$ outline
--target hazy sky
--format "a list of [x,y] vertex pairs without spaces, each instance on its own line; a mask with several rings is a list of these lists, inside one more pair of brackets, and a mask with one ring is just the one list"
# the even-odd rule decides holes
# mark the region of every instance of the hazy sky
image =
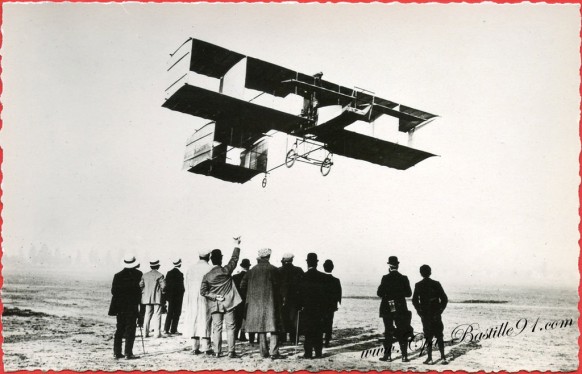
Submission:
[[[79,249],[136,253],[143,263],[157,255],[166,265],[173,256],[181,256],[186,264],[193,262],[200,248],[223,248],[229,256],[232,235],[243,235],[243,256],[254,261],[258,248],[271,246],[275,265],[287,250],[296,254],[296,264],[303,266],[307,251],[335,260],[337,276],[345,280],[380,280],[389,254],[400,257],[402,272],[417,282],[419,265],[430,263],[434,276],[445,284],[524,284],[539,286],[578,285],[578,228],[579,80],[580,6],[536,4],[501,5],[487,4],[414,5],[391,4],[356,5],[224,4],[7,4],[3,5],[2,79],[4,84],[1,143],[4,150],[3,217],[4,252],[8,253],[38,242],[67,251]],[[186,139],[206,121],[162,108],[169,53],[190,36],[309,74],[323,70],[325,79],[347,86],[364,87],[388,99],[440,115],[439,119],[416,133],[415,146],[439,154],[404,172],[338,156],[329,176],[323,178],[316,167],[301,164],[271,174],[267,189],[261,188],[262,175],[241,186],[181,171]],[[286,151],[284,146],[272,150],[272,160],[281,159]]]

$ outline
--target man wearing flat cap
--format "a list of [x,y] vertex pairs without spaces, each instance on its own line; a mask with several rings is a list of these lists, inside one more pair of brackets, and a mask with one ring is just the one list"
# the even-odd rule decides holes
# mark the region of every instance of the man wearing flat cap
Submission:
[[420,268],[420,273],[423,278],[420,282],[416,283],[412,299],[412,302],[417,312],[421,318],[425,340],[425,345],[427,348],[427,360],[423,363],[428,364],[432,364],[432,341],[436,336],[437,344],[441,357],[441,364],[448,364],[444,351],[443,330],[444,328],[441,316],[446,307],[448,302],[448,298],[439,282],[430,278],[431,274],[431,269],[429,265],[422,265]]
[[[244,329],[250,333],[256,333],[258,336],[261,355],[265,358],[278,359],[283,357],[279,352],[278,333],[282,330],[280,290],[280,279],[278,269],[269,262],[271,254],[271,249],[265,248],[258,251],[257,265],[250,269],[242,280],[241,289],[246,296]],[[267,343],[267,333],[270,333],[269,345]]]
[[327,278],[326,287],[327,304],[324,316],[324,333],[325,347],[329,347],[332,335],[334,315],[338,309],[338,305],[341,304],[342,294],[342,289],[340,280],[331,274],[334,268],[333,261],[328,259],[324,262],[323,267]]
[[282,312],[283,324],[283,331],[280,335],[279,343],[283,343],[287,341],[287,333],[289,333],[290,341],[294,344],[296,344],[296,336],[298,312],[299,311],[298,300],[299,284],[304,273],[304,271],[299,267],[293,265],[294,254],[289,253],[285,253],[281,261],[282,265],[278,270],[280,275],[281,283]]
[[232,279],[232,274],[237,265],[240,253],[240,237],[234,238],[235,246],[230,261],[224,266],[222,266],[222,253],[220,249],[214,249],[211,253],[210,257],[213,267],[203,278],[200,290],[200,294],[206,298],[208,302],[208,310],[212,317],[212,343],[215,357],[220,357],[222,340],[223,320],[226,326],[228,346],[228,356],[231,358],[238,358],[235,352],[235,329],[234,308],[241,303],[242,300],[236,288]]
[[168,272],[166,276],[166,290],[165,294],[168,305],[168,310],[165,322],[164,329],[165,333],[168,334],[183,335],[177,331],[177,329],[182,310],[183,298],[185,290],[184,283],[184,276],[180,270],[181,264],[182,264],[181,259],[176,259],[173,263],[173,269]]
[[[111,290],[112,298],[108,315],[117,317],[116,331],[114,337],[114,358],[119,359],[123,358],[130,359],[140,358],[133,354],[133,348],[136,330],[136,323],[138,318],[141,295],[140,281],[142,276],[142,272],[138,270],[139,264],[134,256],[129,255],[124,258],[123,263],[124,269],[114,275]],[[125,355],[122,354],[122,340],[125,339]]]
[[299,315],[301,329],[305,337],[304,348],[305,352],[303,357],[307,359],[322,357],[324,312],[327,304],[326,293],[326,283],[327,279],[325,275],[317,270],[318,258],[316,253],[309,253],[306,260],[308,269],[302,278],[299,287],[299,305],[302,309]]
[[213,354],[210,343],[211,329],[211,317],[207,310],[207,299],[199,293],[204,275],[210,271],[213,267],[209,264],[210,256],[210,250],[201,250],[198,254],[199,260],[194,265],[190,266],[185,275],[185,286],[186,290],[185,299],[185,308],[186,312],[185,331],[186,336],[193,339],[193,346],[192,353],[197,355],[203,352],[209,355]]
[[399,262],[397,256],[390,256],[388,260],[389,269],[389,273],[383,277],[377,291],[377,296],[382,297],[380,308],[380,316],[383,320],[385,328],[384,350],[384,354],[380,361],[391,361],[391,354],[392,344],[397,340],[399,344],[403,362],[408,362],[407,351],[407,339],[412,336],[413,330],[410,324],[411,320],[411,312],[408,310],[405,298],[411,296],[412,292],[408,278],[398,272]]
[[[246,332],[242,325],[244,317],[244,311],[245,305],[246,295],[241,288],[242,280],[247,273],[250,268],[251,262],[246,258],[241,261],[240,267],[243,269],[238,273],[232,276],[233,281],[241,297],[242,301],[235,309],[235,339],[242,341],[247,341],[246,336]],[[249,339],[251,344],[255,343],[254,342],[254,334],[250,333]]]
[[142,292],[142,298],[141,302],[145,307],[145,319],[144,324],[146,337],[150,337],[150,323],[153,318],[155,326],[154,324],[158,339],[159,338],[163,337],[161,331],[161,321],[163,293],[165,292],[166,283],[163,274],[158,271],[160,267],[160,263],[157,259],[149,262],[151,270],[143,275],[140,284]]

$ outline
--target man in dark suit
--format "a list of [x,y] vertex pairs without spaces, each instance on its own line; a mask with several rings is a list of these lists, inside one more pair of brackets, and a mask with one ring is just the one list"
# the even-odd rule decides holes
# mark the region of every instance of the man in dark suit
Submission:
[[[133,346],[135,338],[136,328],[136,324],[139,314],[138,310],[141,298],[141,294],[140,281],[142,276],[142,272],[138,270],[139,264],[134,256],[126,256],[123,261],[124,265],[123,270],[114,275],[111,292],[112,298],[108,314],[117,317],[117,326],[114,338],[114,358],[119,359],[124,357],[129,360],[140,358],[133,354]],[[122,339],[125,338],[125,356],[122,353]]]
[[220,249],[214,249],[211,253],[210,257],[211,261],[214,266],[208,273],[204,275],[201,285],[200,294],[208,299],[208,311],[212,317],[212,342],[215,357],[220,357],[221,350],[223,321],[225,322],[227,331],[228,351],[229,358],[237,358],[235,351],[235,329],[234,308],[242,302],[242,300],[235,286],[231,275],[237,265],[240,253],[240,237],[235,239],[235,247],[230,260],[226,266],[222,267],[222,253]]
[[323,267],[327,277],[326,288],[326,293],[327,303],[324,316],[324,323],[325,347],[328,347],[331,339],[333,326],[334,312],[338,310],[338,304],[341,304],[342,292],[341,284],[340,280],[331,274],[334,268],[334,263],[329,259],[324,262]]
[[432,341],[435,336],[443,364],[448,364],[445,355],[444,350],[443,331],[444,327],[442,321],[441,316],[447,305],[448,299],[440,283],[430,278],[431,272],[431,268],[427,265],[420,266],[420,273],[423,278],[420,282],[416,283],[412,299],[412,302],[417,312],[421,318],[425,340],[425,345],[427,348],[427,360],[423,363],[428,364],[432,364]]
[[[243,278],[248,271],[250,267],[251,263],[248,259],[242,259],[240,266],[243,270],[236,274],[232,276],[235,285],[242,299],[242,303],[238,305],[235,309],[235,339],[241,341],[247,341],[245,334],[245,330],[241,328],[244,316],[244,308],[246,297],[246,292],[241,291],[241,283]],[[249,333],[249,339],[251,344],[255,343],[254,342],[255,333]],[[238,336],[240,331],[240,337]]]
[[184,283],[184,274],[180,271],[181,263],[181,259],[176,259],[178,260],[173,262],[174,268],[167,273],[166,278],[166,283],[165,296],[168,303],[168,311],[166,317],[164,329],[165,333],[168,334],[183,335],[177,331],[178,324],[181,314],[184,294],[185,290]]
[[304,348],[305,352],[303,358],[322,358],[323,336],[323,317],[326,304],[326,294],[325,285],[327,280],[325,275],[316,269],[318,261],[316,253],[309,253],[307,257],[307,263],[308,269],[301,280],[299,288],[299,304],[302,308],[300,315],[300,322],[305,338]]
[[385,328],[384,354],[380,361],[391,361],[391,351],[393,342],[398,341],[402,355],[402,362],[408,362],[407,351],[407,339],[413,336],[413,330],[410,324],[411,320],[411,312],[408,310],[405,298],[411,296],[412,292],[408,278],[398,272],[399,262],[396,256],[390,256],[388,261],[389,269],[389,273],[383,276],[381,283],[377,291],[377,296],[382,298],[380,309],[380,316],[383,320]]
[[283,256],[281,261],[282,265],[278,270],[281,278],[281,295],[282,303],[283,331],[280,335],[279,339],[281,343],[287,342],[287,333],[289,333],[290,341],[294,344],[296,344],[297,340],[296,334],[298,313],[299,309],[298,304],[298,292],[299,284],[304,272],[300,267],[293,265],[294,254],[286,253]]

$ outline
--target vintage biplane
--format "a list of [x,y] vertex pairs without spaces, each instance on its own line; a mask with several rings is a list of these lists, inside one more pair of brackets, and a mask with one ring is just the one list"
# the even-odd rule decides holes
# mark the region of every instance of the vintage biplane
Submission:
[[[355,132],[345,128],[358,121],[373,123],[382,115],[395,117],[398,131],[409,134],[435,119],[435,115],[381,98],[366,90],[341,86],[322,79],[322,73],[309,75],[238,53],[201,40],[190,38],[171,54],[167,71],[171,77],[163,107],[209,120],[188,139],[183,168],[191,172],[214,177],[225,181],[243,183],[260,174],[264,174],[263,187],[269,172],[283,165],[290,167],[298,160],[319,166],[322,174],[327,176],[333,163],[331,155],[335,154],[401,170],[405,170],[434,155],[433,154],[379,138],[373,135]],[[274,132],[288,133],[292,140],[283,163],[267,170],[268,148],[268,136]],[[333,106],[339,110],[330,118],[320,119],[319,113],[324,108]]]

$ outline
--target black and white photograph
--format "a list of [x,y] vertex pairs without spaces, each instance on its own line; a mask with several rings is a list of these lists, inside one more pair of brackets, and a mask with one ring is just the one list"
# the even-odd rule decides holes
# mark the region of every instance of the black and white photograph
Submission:
[[579,337],[580,25],[580,4],[220,3],[3,3],[1,58],[2,237],[3,371],[41,370],[104,371],[389,371],[541,371],[570,372],[578,370]]

